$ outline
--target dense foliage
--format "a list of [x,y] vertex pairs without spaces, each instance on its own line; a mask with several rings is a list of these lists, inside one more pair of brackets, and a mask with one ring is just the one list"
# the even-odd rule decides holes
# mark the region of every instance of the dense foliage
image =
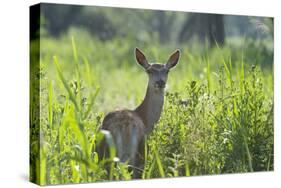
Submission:
[[[43,185],[52,184],[89,182],[111,180],[131,180],[131,173],[126,165],[119,162],[115,155],[115,148],[111,144],[112,154],[108,161],[101,160],[96,153],[96,146],[104,136],[111,143],[111,137],[98,131],[104,115],[118,107],[133,108],[140,103],[144,96],[147,80],[145,73],[135,62],[133,51],[135,46],[141,47],[151,61],[156,60],[164,63],[175,47],[180,47],[182,54],[179,65],[170,72],[163,113],[160,120],[152,134],[147,136],[145,147],[145,167],[142,174],[142,178],[170,177],[212,174],[233,173],[273,170],[273,76],[272,65],[263,66],[263,60],[272,58],[272,52],[266,50],[267,44],[260,41],[244,41],[242,49],[230,43],[226,46],[209,49],[199,44],[175,46],[171,45],[151,44],[147,42],[139,43],[128,38],[115,38],[109,41],[101,41],[90,36],[86,33],[74,31],[57,39],[45,38],[41,39],[40,59],[34,63],[31,72],[31,127],[31,180]],[[110,162],[110,172],[106,171],[105,164]],[[75,36],[75,40],[69,36]],[[252,62],[251,57],[255,57]]]

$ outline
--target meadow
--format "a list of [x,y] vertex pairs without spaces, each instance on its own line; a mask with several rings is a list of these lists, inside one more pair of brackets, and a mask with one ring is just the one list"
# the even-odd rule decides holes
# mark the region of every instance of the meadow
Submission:
[[[168,57],[178,47],[181,51],[180,62],[169,75],[165,98],[164,108],[160,120],[151,135],[147,135],[145,146],[145,166],[142,170],[142,179],[165,177],[192,176],[263,171],[272,171],[274,166],[273,155],[273,129],[273,67],[272,62],[266,63],[272,59],[271,45],[263,41],[253,41],[246,38],[239,40],[230,38],[226,45],[208,48],[206,44],[194,43],[164,45],[156,42],[152,44],[148,41],[140,42],[131,38],[115,38],[111,40],[103,41],[92,36],[85,32],[73,30],[59,38],[43,37],[40,42],[40,56],[31,69],[31,96],[30,117],[31,125],[30,144],[31,156],[30,179],[42,185],[121,180],[132,180],[132,175],[126,164],[121,163],[115,155],[117,151],[111,143],[111,157],[105,160],[100,159],[96,152],[96,147],[104,136],[110,144],[113,139],[99,131],[104,115],[118,108],[134,109],[144,98],[147,82],[147,76],[140,66],[136,62],[134,56],[134,48],[139,46],[151,62],[157,62],[166,63]],[[106,171],[105,165],[110,163],[110,172]],[[35,40],[30,47],[38,45]]]

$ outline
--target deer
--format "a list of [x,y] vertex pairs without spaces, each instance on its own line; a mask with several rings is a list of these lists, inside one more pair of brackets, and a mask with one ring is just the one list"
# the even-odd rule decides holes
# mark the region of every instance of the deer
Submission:
[[[144,70],[149,77],[145,96],[142,102],[133,110],[123,109],[125,110],[118,110],[108,113],[104,118],[101,126],[101,130],[107,130],[112,136],[113,141],[114,141],[118,157],[121,162],[128,162],[129,166],[133,167],[133,178],[140,178],[140,172],[143,168],[144,162],[143,156],[144,150],[144,143],[145,137],[151,133],[159,119],[163,108],[164,100],[164,92],[167,81],[169,71],[178,64],[180,56],[180,51],[178,50],[171,54],[168,60],[165,64],[155,63],[149,63],[145,55],[137,48],[135,48],[135,57],[137,62]],[[100,152],[104,154],[104,150]]]

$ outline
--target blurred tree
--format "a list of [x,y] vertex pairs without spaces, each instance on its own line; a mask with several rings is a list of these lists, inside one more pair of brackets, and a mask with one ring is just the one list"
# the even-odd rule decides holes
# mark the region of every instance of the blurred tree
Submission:
[[81,27],[87,30],[92,34],[93,34],[102,40],[107,40],[111,39],[116,35],[116,31],[117,29],[114,25],[113,20],[108,18],[108,17],[105,11],[109,9],[101,9],[103,10],[84,7],[83,11],[76,17],[73,24],[76,26]]
[[58,36],[62,33],[66,31],[71,27],[75,26],[82,27],[89,31],[89,32],[93,33],[103,40],[107,39],[111,39],[115,34],[115,29],[111,20],[107,18],[105,12],[99,10],[107,10],[105,9],[96,9],[90,8],[93,10],[88,12],[85,6],[71,5],[47,4],[43,4],[41,9],[42,15],[46,21],[44,25],[46,30],[48,31],[50,35],[54,36]]
[[269,37],[273,39],[273,27],[274,25],[273,18],[259,17],[248,17],[249,22],[253,27],[255,34],[262,38],[264,38]]
[[[66,32],[71,27],[78,27],[90,33],[94,36],[102,40],[109,40],[115,37],[136,39],[136,43],[156,41],[162,43],[176,44],[177,43],[184,43],[188,40],[197,39],[204,44],[206,41],[212,46],[216,45],[216,41],[220,45],[224,44],[226,38],[231,39],[236,39],[247,36],[247,39],[270,38],[273,40],[273,19],[261,17],[238,16],[214,14],[192,13],[167,11],[153,10],[131,9],[103,7],[51,4],[40,4],[41,20],[37,20],[32,21],[31,30],[38,30],[40,22],[40,29],[53,36],[58,36],[62,33]],[[40,32],[33,32],[30,34],[34,35]]]
[[42,15],[46,18],[47,22],[45,26],[51,35],[56,36],[57,36],[62,32],[66,31],[74,22],[76,17],[80,14],[83,7],[84,6],[74,5],[70,5],[52,4],[42,4],[41,9]]
[[158,33],[160,42],[164,43],[169,42],[170,42],[172,29],[173,29],[173,24],[175,16],[176,15],[172,12],[168,11],[155,11],[155,16],[154,16],[156,24],[156,29]]
[[179,35],[179,41],[183,41],[188,40],[195,36],[197,36],[200,41],[204,41],[207,40],[210,44],[210,46],[213,46],[217,43],[223,46],[225,39],[224,22],[223,15],[215,14],[204,14],[194,13],[187,17],[187,18],[185,22]]

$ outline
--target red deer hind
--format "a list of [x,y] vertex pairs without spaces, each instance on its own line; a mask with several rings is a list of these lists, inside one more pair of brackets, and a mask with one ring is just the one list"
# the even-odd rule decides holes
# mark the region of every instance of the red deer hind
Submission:
[[101,129],[106,130],[110,132],[113,138],[117,151],[117,155],[121,162],[128,162],[129,165],[134,168],[134,177],[137,177],[137,173],[135,169],[141,169],[143,164],[142,162],[143,156],[143,143],[145,135],[147,135],[152,132],[153,129],[160,117],[163,106],[164,100],[164,90],[166,83],[169,71],[172,68],[177,64],[180,56],[180,52],[181,51],[177,50],[171,55],[166,64],[157,64],[159,63],[150,64],[143,53],[136,47],[135,52],[136,59],[139,65],[143,67],[147,74],[149,78],[148,84],[145,97],[141,104],[134,110],[119,110],[111,112],[105,116],[102,124]]

